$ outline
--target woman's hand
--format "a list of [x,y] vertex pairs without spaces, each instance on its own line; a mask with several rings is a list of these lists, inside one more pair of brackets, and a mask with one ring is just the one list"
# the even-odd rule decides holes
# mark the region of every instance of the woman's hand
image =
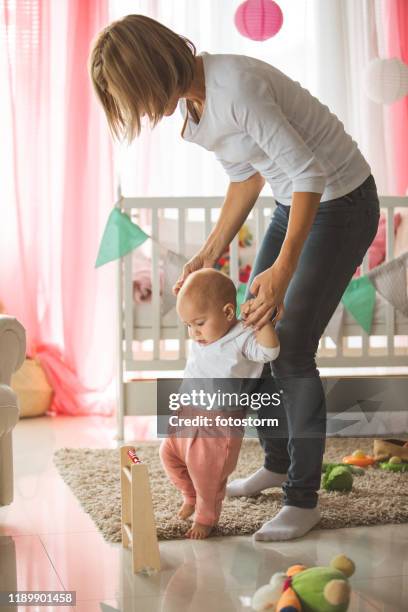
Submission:
[[252,326],[256,329],[261,329],[268,321],[272,320],[272,316],[275,310],[277,311],[272,321],[276,321],[282,318],[284,310],[283,302],[286,291],[294,271],[291,267],[283,266],[277,261],[269,268],[255,277],[250,287],[250,292],[256,297],[244,303],[241,308],[245,327]]
[[256,296],[252,302],[252,305],[244,304],[240,311],[247,312],[244,324],[259,329],[272,318],[275,308],[277,308],[277,314],[272,320],[281,319],[283,314],[283,301],[287,288],[295,270],[305,241],[309,233],[319,206],[321,194],[305,192],[293,192],[292,200],[286,236],[281,248],[279,256],[271,267],[254,278],[249,291]]
[[172,288],[174,295],[177,295],[181,288],[188,275],[194,272],[203,268],[211,268],[215,265],[216,260],[204,251],[200,251],[194,256],[184,265],[182,273],[176,283]]

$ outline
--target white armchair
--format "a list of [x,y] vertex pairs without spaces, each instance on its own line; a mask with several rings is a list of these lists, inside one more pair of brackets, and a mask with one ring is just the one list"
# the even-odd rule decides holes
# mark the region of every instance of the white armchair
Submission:
[[9,505],[13,500],[13,465],[12,442],[12,431],[19,419],[19,414],[17,396],[10,387],[11,374],[20,368],[25,358],[26,340],[24,327],[13,317],[6,315],[0,315],[0,506]]

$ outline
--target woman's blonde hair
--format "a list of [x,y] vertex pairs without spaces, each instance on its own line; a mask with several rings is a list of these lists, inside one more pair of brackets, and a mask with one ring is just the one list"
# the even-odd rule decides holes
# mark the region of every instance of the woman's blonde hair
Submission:
[[194,76],[196,49],[193,43],[185,37],[179,35],[160,23],[144,15],[128,15],[122,19],[111,23],[98,34],[93,44],[89,58],[89,71],[94,88],[106,114],[110,130],[113,136],[117,138],[125,137],[129,143],[141,133],[141,118],[144,114],[148,116],[153,127],[161,120],[171,99],[188,91]]

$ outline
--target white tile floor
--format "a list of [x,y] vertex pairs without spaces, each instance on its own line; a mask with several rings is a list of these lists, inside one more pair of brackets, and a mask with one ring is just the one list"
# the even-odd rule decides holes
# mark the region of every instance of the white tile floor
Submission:
[[[0,590],[75,590],[77,599],[77,607],[18,607],[29,612],[56,611],[107,612],[118,611],[157,612],[203,611],[224,612],[249,609],[250,598],[257,587],[266,583],[274,571],[281,571],[296,562],[312,565],[326,565],[335,554],[343,552],[355,561],[357,570],[351,581],[353,590],[350,612],[404,612],[408,610],[408,525],[402,525],[332,530],[316,530],[300,540],[283,543],[253,543],[250,537],[212,538],[203,542],[179,541],[160,542],[163,569],[159,574],[149,577],[132,575],[130,552],[105,541],[88,515],[84,512],[68,487],[59,476],[52,462],[53,451],[61,447],[115,447],[115,425],[113,419],[100,417],[44,418],[21,420],[14,431],[15,480],[15,499],[12,505],[0,509]],[[133,418],[127,421],[127,439],[136,439],[139,431],[146,431],[146,422],[139,429]],[[0,612],[9,608],[0,606]]]

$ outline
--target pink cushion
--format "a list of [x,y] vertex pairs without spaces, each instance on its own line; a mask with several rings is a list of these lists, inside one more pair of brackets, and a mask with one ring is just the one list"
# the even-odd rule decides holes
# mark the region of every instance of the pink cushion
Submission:
[[[371,245],[368,250],[368,268],[369,270],[379,265],[385,260],[386,250],[386,219],[384,215],[381,215],[380,218],[377,233]],[[394,214],[394,237],[402,219],[400,213]],[[360,276],[360,265],[356,270],[354,277]]]

